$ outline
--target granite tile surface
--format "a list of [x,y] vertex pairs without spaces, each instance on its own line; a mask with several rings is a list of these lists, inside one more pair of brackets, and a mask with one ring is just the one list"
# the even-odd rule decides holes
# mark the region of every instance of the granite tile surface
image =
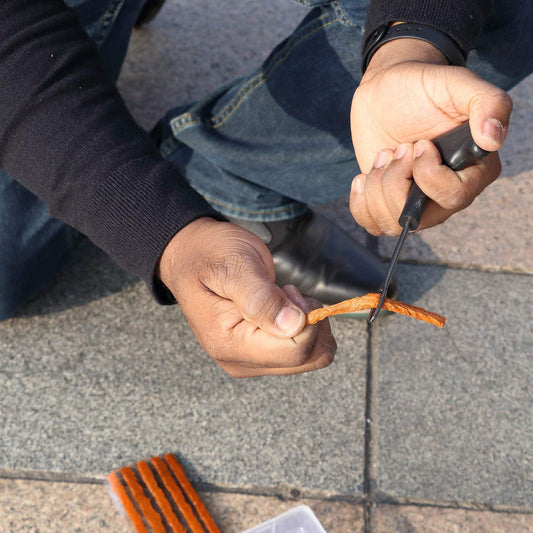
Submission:
[[[483,192],[468,209],[454,215],[443,224],[409,236],[402,251],[401,259],[427,263],[445,264],[483,270],[533,273],[533,170],[528,170],[516,175],[501,177]],[[380,238],[380,256],[390,257],[397,239],[385,236]]]
[[533,367],[530,362],[533,351],[531,276],[458,270],[424,266],[404,266],[399,269],[401,299],[447,316],[447,324],[443,330],[395,315],[382,320],[379,326],[379,381],[378,404],[379,447],[379,490],[396,496],[493,504],[533,506]]
[[434,507],[408,506],[380,505],[377,512],[376,530],[380,533],[508,533],[531,533],[533,529],[533,515],[527,514],[456,509],[450,509]]
[[0,479],[0,533],[56,533],[61,532],[78,533],[132,533],[133,531],[127,519],[118,513],[110,498],[104,485],[34,481],[15,479]]
[[262,496],[227,493],[210,493],[204,492],[200,495],[220,529],[225,533],[238,533],[256,526],[271,519],[300,505],[308,505],[328,533],[362,533],[364,529],[364,515],[362,506],[351,503],[312,499],[306,499],[295,501],[284,501],[279,499]]
[[[104,484],[76,483],[14,479],[0,479],[0,533],[51,533],[64,532],[133,533],[134,529],[127,518],[116,509]],[[360,505],[316,499],[306,499],[295,501],[285,501],[274,497],[220,492],[200,492],[200,497],[222,533],[241,533],[300,505],[308,505],[328,533],[358,533],[363,531],[363,511]]]

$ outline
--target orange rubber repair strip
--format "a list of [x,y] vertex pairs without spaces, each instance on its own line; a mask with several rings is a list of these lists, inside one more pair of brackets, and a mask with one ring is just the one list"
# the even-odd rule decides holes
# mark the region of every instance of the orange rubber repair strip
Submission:
[[174,533],[187,533],[180,523],[164,493],[158,484],[150,468],[146,462],[142,461],[137,464],[137,468],[143,480],[162,511],[168,523],[173,529]]
[[138,504],[148,523],[153,529],[154,533],[166,533],[166,531],[159,514],[153,507],[151,502],[145,495],[142,487],[138,481],[134,472],[131,468],[125,467],[119,470],[130,490],[133,497]]
[[173,499],[193,533],[205,533],[205,529],[196,517],[192,509],[186,501],[182,491],[176,483],[169,470],[166,463],[160,457],[153,457],[151,461],[166,488],[171,495]]
[[[333,305],[313,310],[307,314],[307,324],[313,324],[330,316],[367,309],[376,308],[381,295],[374,293],[370,293],[363,296],[343,301]],[[436,313],[392,299],[386,298],[382,308],[387,310],[415,318],[419,320],[427,322],[442,328],[445,324],[446,318]]]
[[118,478],[115,472],[113,472],[107,476],[112,490],[120,500],[126,513],[130,519],[133,525],[138,533],[148,533],[145,527],[143,520],[130,499],[124,487]]
[[202,501],[188,480],[182,467],[172,454],[166,454],[164,459],[167,463],[182,487],[195,507],[198,514],[201,518],[209,533],[221,533],[218,527],[217,527]]

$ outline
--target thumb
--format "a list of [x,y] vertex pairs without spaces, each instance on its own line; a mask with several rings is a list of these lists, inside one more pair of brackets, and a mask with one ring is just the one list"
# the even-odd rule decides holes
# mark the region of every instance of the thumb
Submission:
[[242,279],[242,287],[237,293],[234,301],[245,319],[257,325],[261,330],[278,337],[294,337],[304,328],[306,321],[304,312],[273,282],[266,277],[258,276],[256,272]]
[[232,253],[224,262],[223,268],[217,269],[220,276],[216,276],[211,288],[225,298],[231,300],[242,317],[267,333],[279,337],[286,338],[295,336],[302,331],[306,323],[305,313],[289,297],[284,291],[275,284],[274,266],[272,257],[266,246],[253,235],[238,227],[240,240],[239,254]]
[[483,149],[489,151],[495,151],[501,148],[507,135],[511,113],[513,106],[511,97],[503,90],[489,83],[470,71],[466,71],[468,79],[464,79],[465,69],[455,69],[455,76],[462,74],[461,79],[456,79],[454,85],[457,91],[455,94],[459,95],[458,109],[469,117],[470,128],[475,142]]

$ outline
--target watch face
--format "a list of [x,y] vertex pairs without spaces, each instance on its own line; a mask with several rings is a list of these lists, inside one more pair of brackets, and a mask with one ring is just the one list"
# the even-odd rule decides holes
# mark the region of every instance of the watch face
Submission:
[[366,70],[368,63],[375,48],[381,40],[387,33],[389,28],[387,25],[381,25],[375,30],[369,38],[365,45],[365,48],[362,55],[363,55],[362,68],[364,74],[365,69]]

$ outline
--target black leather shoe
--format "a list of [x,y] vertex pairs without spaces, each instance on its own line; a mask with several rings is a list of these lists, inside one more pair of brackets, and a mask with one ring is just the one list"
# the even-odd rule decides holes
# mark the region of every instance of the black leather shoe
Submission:
[[[230,220],[253,232],[266,243],[273,256],[278,285],[295,284],[303,294],[307,294],[327,305],[379,290],[384,278],[386,267],[378,257],[361,245],[335,224],[323,216],[308,209],[302,216],[278,222],[257,223],[234,219]],[[394,279],[388,291],[388,297],[396,297],[397,287]],[[368,317],[367,310],[356,315]]]
[[135,24],[135,28],[138,28],[148,23],[156,17],[166,0],[147,0],[140,12],[138,16],[137,20]]

